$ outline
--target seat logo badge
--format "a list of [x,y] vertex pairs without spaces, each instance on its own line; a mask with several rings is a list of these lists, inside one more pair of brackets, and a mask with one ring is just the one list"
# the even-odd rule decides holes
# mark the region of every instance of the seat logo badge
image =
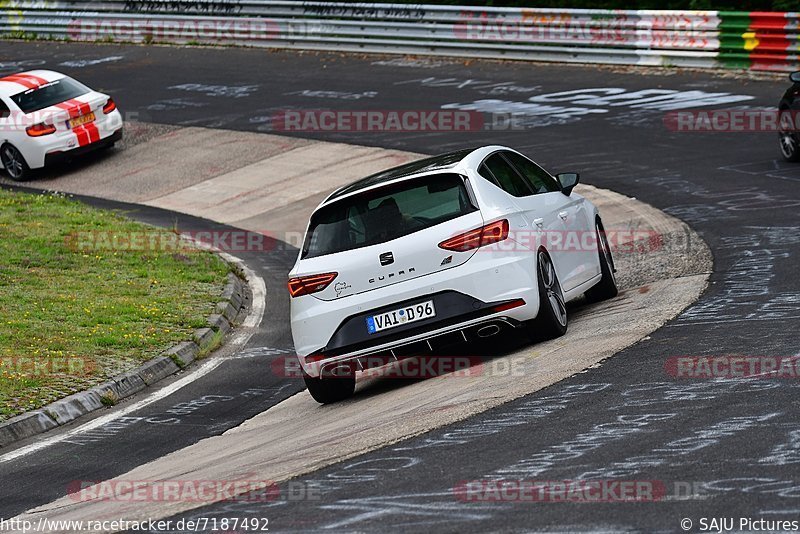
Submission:
[[451,263],[453,258],[452,256],[447,256],[449,257],[444,258],[441,263],[440,266],[442,266],[447,265]]
[[388,252],[381,254],[379,257],[381,265],[384,266],[394,263],[394,259],[393,254],[392,252]]

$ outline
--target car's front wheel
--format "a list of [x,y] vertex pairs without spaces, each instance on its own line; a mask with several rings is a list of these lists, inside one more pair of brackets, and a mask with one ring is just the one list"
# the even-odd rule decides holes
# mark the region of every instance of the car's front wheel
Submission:
[[543,250],[539,250],[537,258],[537,274],[539,293],[539,311],[537,317],[529,322],[527,326],[531,337],[542,340],[551,339],[562,336],[566,333],[568,325],[568,317],[564,295],[562,288],[550,256]]
[[329,370],[322,370],[320,377],[312,377],[303,370],[303,377],[307,388],[312,397],[318,402],[322,404],[329,404],[344,400],[352,396],[355,390],[355,372],[348,366],[342,366]]
[[23,181],[28,177],[30,170],[22,154],[17,148],[10,144],[5,144],[0,149],[0,159],[7,173],[12,180],[19,181]]

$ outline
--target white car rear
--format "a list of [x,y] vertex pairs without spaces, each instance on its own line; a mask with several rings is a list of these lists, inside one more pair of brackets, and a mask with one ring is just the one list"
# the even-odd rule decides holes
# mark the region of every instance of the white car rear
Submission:
[[13,180],[24,180],[30,171],[98,148],[111,146],[122,137],[122,118],[113,100],[107,95],[92,90],[66,75],[46,70],[36,70],[0,78],[0,165]]
[[[371,176],[335,191],[314,211],[297,262],[290,273],[291,321],[294,343],[310,393],[320,402],[335,402],[353,394],[356,373],[377,362],[433,353],[455,342],[527,329],[548,338],[564,334],[568,325],[565,303],[587,293],[597,300],[617,295],[613,263],[596,207],[572,190],[579,177],[573,173],[554,177],[517,152],[504,147],[492,146],[429,158]],[[586,244],[586,235],[595,236],[594,246],[563,246],[570,232]]]

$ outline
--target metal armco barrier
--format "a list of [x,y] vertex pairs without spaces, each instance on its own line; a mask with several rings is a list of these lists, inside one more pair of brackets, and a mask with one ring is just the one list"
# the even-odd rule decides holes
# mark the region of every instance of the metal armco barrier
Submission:
[[720,62],[725,66],[736,68],[749,68],[755,70],[800,70],[800,12],[720,12],[721,19],[720,32],[721,36],[720,51]]
[[425,5],[251,0],[73,0],[0,0],[0,35],[9,38],[41,38],[79,41],[238,45],[274,48],[436,55],[546,61],[696,67],[722,67],[759,70],[800,70],[799,13],[757,12],[538,9]]

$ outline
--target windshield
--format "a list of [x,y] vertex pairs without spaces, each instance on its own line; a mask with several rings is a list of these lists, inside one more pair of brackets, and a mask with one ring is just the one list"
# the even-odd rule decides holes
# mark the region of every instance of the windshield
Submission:
[[438,174],[405,181],[346,198],[324,207],[313,214],[301,257],[308,258],[374,245],[411,234],[477,210],[470,200],[462,177],[456,174]]
[[23,113],[28,113],[40,110],[66,101],[88,93],[91,90],[75,80],[68,78],[63,78],[35,88],[30,89],[10,97]]

